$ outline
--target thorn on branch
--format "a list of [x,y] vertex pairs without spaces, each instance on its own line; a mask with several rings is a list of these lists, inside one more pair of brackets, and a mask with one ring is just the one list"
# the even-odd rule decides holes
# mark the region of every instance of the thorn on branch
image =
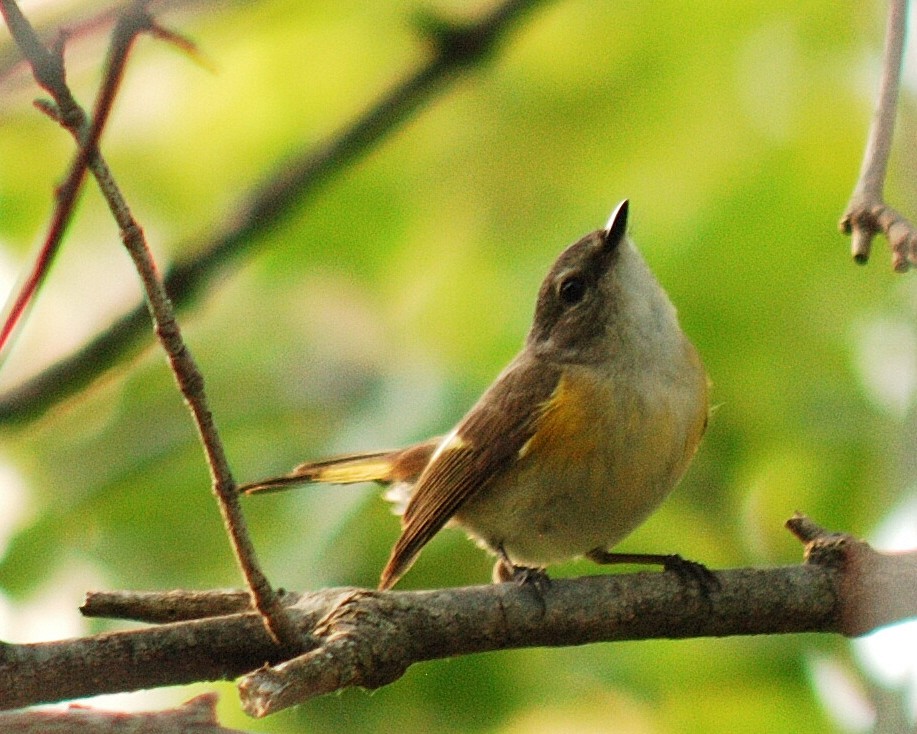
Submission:
[[212,72],[216,73],[216,64],[200,48],[197,43],[177,31],[162,26],[154,19],[149,29],[150,34],[156,39],[170,44],[199,65]]
[[61,114],[60,109],[52,100],[45,98],[38,98],[33,101],[33,106],[38,110],[59,124],[63,125],[62,115]]
[[792,518],[786,521],[785,525],[801,542],[807,544],[830,534],[826,530],[817,524],[805,515],[797,511]]
[[826,530],[806,516],[798,512],[784,524],[804,545],[804,559],[806,563],[826,566],[840,570],[843,566],[849,545],[861,542],[846,534],[833,533]]

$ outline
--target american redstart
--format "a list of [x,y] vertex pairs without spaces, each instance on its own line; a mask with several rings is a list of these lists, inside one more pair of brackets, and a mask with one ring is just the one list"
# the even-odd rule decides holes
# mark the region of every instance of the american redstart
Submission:
[[373,481],[390,486],[386,498],[403,503],[402,530],[381,576],[379,589],[391,588],[413,563],[423,547],[445,524],[456,524],[496,557],[494,581],[544,577],[543,566],[583,555],[599,563],[647,563],[675,569],[686,562],[676,555],[610,553],[609,549],[636,528],[668,495],[685,471],[704,432],[708,418],[707,378],[697,351],[679,327],[675,308],[626,234],[627,200],[615,207],[606,227],[583,237],[560,254],[540,287],[532,326],[523,348],[450,433],[399,450],[358,453],[302,464],[287,475],[239,487],[245,493],[276,490],[300,483],[349,483]]

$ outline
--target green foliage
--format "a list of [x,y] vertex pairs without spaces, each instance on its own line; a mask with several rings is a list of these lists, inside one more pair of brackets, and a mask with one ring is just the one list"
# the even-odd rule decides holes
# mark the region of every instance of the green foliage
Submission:
[[[357,165],[343,171],[256,244],[252,254],[180,320],[205,376],[213,409],[239,480],[263,477],[325,453],[398,445],[448,429],[517,350],[526,331],[540,279],[561,247],[604,222],[614,202],[629,197],[635,239],[675,302],[709,369],[716,411],[695,463],[677,493],[621,549],[680,553],[716,566],[797,562],[801,551],[781,525],[798,508],[830,528],[867,536],[913,480],[902,457],[912,395],[895,408],[869,398],[876,375],[860,372],[861,336],[884,318],[913,333],[913,285],[889,272],[881,240],[869,269],[853,267],[836,225],[859,168],[881,42],[883,5],[846,2],[616,3],[558,0],[530,14],[488,66],[473,70]],[[425,3],[336,1],[214,5],[162,19],[194,37],[218,71],[209,73],[162,44],[141,40],[102,146],[161,263],[188,257],[197,238],[232,217],[242,191],[297,150],[330,134],[428,54],[410,24]],[[836,723],[810,688],[804,655],[815,647],[844,659],[845,647],[820,637],[607,644],[581,649],[520,651],[423,664],[387,690],[327,697],[260,723],[243,719],[227,687],[222,708],[225,725],[270,731],[664,731],[701,732],[830,730]],[[0,558],[0,590],[13,600],[30,600],[56,573],[87,566],[110,588],[220,587],[240,583],[221,528],[196,436],[159,351],[151,347],[75,399],[3,437],[2,459],[21,475],[26,505]],[[375,583],[398,527],[375,492],[330,487],[245,501],[259,552],[274,583],[291,588]],[[68,350],[135,297],[115,232],[91,183],[64,251],[3,374],[5,385]],[[33,110],[23,70],[0,82],[0,245],[18,269],[47,222],[52,192],[73,148],[63,132]],[[452,530],[433,540],[402,585],[407,588],[485,581],[490,561]],[[72,82],[87,105],[104,48],[102,36],[74,41]],[[893,173],[892,200],[915,201],[912,167]],[[556,574],[602,572],[585,563],[572,563]],[[913,117],[904,111],[898,140],[912,137]]]

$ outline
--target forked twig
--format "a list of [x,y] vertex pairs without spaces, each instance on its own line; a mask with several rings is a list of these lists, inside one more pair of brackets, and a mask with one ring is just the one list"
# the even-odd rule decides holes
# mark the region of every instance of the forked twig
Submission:
[[884,202],[884,185],[893,138],[905,42],[908,0],[890,0],[888,13],[882,75],[875,108],[858,180],[840,223],[841,230],[851,236],[852,256],[857,263],[864,263],[868,260],[873,237],[882,231],[888,239],[892,252],[892,265],[896,272],[904,272],[917,263],[917,231],[913,224]]
[[85,132],[85,115],[70,93],[65,81],[62,48],[56,54],[46,51],[14,0],[0,0],[0,9],[22,51],[32,65],[37,81],[54,96],[60,121],[76,136],[80,147],[61,192],[40,262],[33,270],[31,292],[24,291],[17,299],[17,305],[21,302],[20,314],[46,271],[47,263],[59,247],[67,223],[72,215],[77,192],[90,165],[120,229],[122,239],[139,273],[157,335],[197,427],[211,474],[213,487],[234,552],[251,591],[252,603],[261,614],[275,642],[293,645],[294,635],[286,614],[258,564],[255,551],[248,534],[228,462],[206,398],[203,377],[183,339],[170,302],[143,234],[96,147],[119,89],[130,50],[138,35],[158,28],[143,0],[133,3],[120,17],[114,31],[102,83],[91,122]]

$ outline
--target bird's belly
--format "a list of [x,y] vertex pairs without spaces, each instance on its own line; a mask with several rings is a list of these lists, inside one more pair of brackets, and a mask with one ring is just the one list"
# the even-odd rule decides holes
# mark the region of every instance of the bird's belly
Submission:
[[650,402],[637,393],[615,401],[595,400],[595,385],[586,390],[570,389],[561,405],[565,407],[548,414],[535,439],[523,450],[514,468],[496,477],[458,511],[454,520],[483,545],[495,551],[501,547],[516,565],[542,566],[576,557],[596,548],[608,549],[629,534],[661,503],[682,476],[702,434],[706,413],[706,399],[683,400],[678,391],[665,391]]
[[634,529],[658,506],[673,486],[663,477],[622,477],[600,460],[578,465],[572,464],[552,476],[539,468],[518,472],[512,480],[495,481],[460,510],[455,519],[467,532],[492,550],[503,549],[515,564],[528,566],[543,566],[576,557],[596,548],[610,548]]

